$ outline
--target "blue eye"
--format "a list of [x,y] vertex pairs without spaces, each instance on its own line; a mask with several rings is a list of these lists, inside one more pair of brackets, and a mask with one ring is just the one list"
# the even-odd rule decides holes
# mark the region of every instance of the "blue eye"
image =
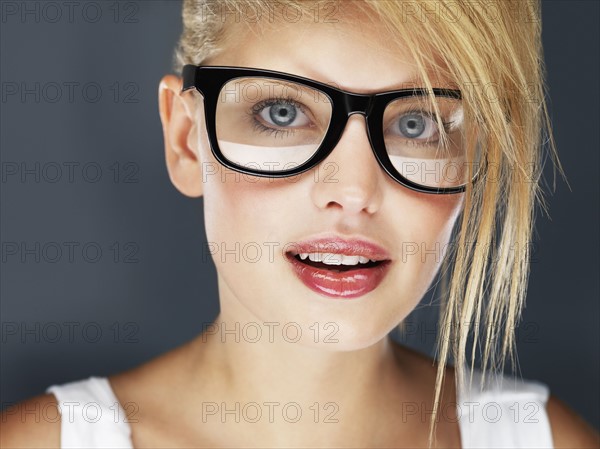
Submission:
[[266,108],[269,112],[269,117],[274,124],[278,126],[288,126],[293,123],[295,119],[298,114],[297,109],[295,106],[288,104],[277,104]]
[[255,112],[265,124],[280,127],[286,127],[295,128],[304,127],[310,124],[310,121],[300,106],[290,101],[282,100],[270,100],[257,105],[253,108]]
[[435,135],[437,128],[436,124],[431,119],[427,118],[420,114],[416,113],[403,115],[398,121],[398,126],[397,128],[401,135],[407,138],[414,139],[420,138],[423,139],[428,139]]

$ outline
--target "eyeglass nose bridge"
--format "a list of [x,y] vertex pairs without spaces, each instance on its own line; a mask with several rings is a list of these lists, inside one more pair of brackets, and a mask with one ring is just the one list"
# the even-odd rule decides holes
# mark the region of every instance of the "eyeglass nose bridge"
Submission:
[[347,92],[343,92],[344,94],[344,103],[345,111],[348,117],[356,113],[358,113],[366,117],[369,113],[372,107],[372,100],[373,96],[365,94],[356,94]]
[[371,122],[370,116],[375,106],[375,95],[364,94],[360,94],[339,90],[342,95],[344,111],[347,117],[341,120],[337,127],[336,135],[330,143],[329,151],[322,156],[321,162],[329,156],[339,142],[350,117],[355,114],[363,115],[365,119],[366,131],[367,137],[374,157],[382,169],[393,177],[385,166],[382,156],[377,148],[378,146],[372,135],[373,131],[372,127],[375,126]]

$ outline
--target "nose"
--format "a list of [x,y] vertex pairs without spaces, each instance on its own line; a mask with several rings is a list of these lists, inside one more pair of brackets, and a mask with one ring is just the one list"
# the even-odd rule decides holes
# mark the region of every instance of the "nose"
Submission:
[[353,114],[349,118],[345,129],[338,143],[328,157],[316,169],[320,171],[318,181],[314,183],[311,195],[314,204],[321,209],[334,208],[340,209],[344,214],[354,215],[363,212],[373,214],[380,208],[382,197],[383,173],[373,153],[367,133],[366,120],[363,114]]

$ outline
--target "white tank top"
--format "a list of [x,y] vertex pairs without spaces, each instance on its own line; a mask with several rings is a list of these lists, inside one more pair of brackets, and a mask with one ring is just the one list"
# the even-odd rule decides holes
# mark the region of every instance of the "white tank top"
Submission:
[[[480,448],[554,448],[546,407],[550,389],[542,382],[512,378],[506,375],[496,378],[486,375],[486,385],[480,390],[480,370],[475,368],[470,386],[458,388],[457,401],[457,413],[463,449]],[[61,448],[114,448],[133,449],[130,426],[127,421],[125,412],[115,395],[106,377],[91,377],[87,379],[48,387],[46,391],[56,396],[61,416]],[[470,370],[466,370],[468,380]]]

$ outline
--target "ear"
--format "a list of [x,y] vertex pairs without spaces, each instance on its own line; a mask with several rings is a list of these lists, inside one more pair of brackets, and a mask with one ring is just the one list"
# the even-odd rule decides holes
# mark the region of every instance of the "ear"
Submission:
[[159,110],[163,129],[167,169],[172,183],[184,195],[192,197],[199,197],[203,193],[201,165],[197,140],[197,129],[194,103],[196,99],[191,92],[181,93],[182,79],[172,75],[168,75],[162,78],[159,87]]

